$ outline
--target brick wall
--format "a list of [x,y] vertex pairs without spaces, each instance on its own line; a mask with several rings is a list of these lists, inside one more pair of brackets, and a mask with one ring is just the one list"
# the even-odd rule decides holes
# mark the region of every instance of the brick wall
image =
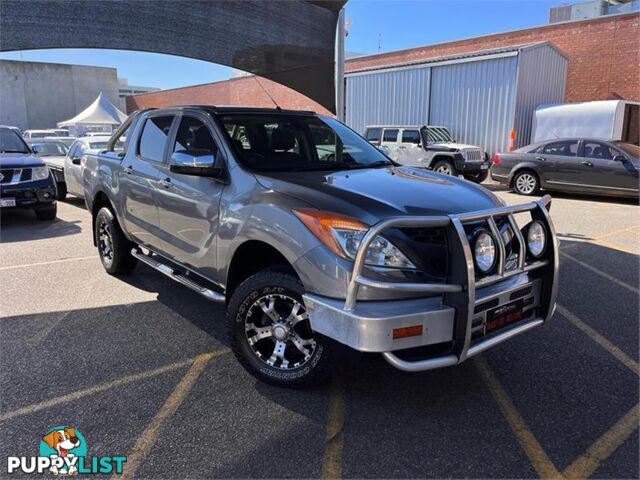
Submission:
[[[590,20],[550,25],[415,48],[347,60],[346,65],[347,72],[434,58],[454,54],[548,40],[569,56],[566,102],[611,99],[624,99],[640,101],[640,14],[634,13],[625,15],[602,17]],[[260,83],[253,77],[243,77],[225,81],[127,97],[127,110],[185,104],[247,105],[269,107],[274,105],[260,85],[264,87],[282,108],[313,110],[322,113],[329,113],[314,101],[286,87],[261,77]]]

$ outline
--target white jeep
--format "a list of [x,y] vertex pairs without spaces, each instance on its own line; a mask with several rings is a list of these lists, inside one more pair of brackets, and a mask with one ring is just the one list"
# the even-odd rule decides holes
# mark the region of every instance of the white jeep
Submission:
[[446,127],[421,125],[415,126],[374,125],[365,127],[365,137],[369,142],[378,147],[392,159],[400,164],[409,166],[427,168],[443,174],[457,176],[461,173],[465,179],[480,183],[487,178],[489,169],[489,160],[487,155],[477,146],[456,143]]

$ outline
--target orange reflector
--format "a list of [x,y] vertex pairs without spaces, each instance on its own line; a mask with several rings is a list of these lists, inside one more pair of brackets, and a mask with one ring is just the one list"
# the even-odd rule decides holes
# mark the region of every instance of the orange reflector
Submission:
[[423,331],[423,325],[416,325],[415,326],[405,327],[393,329],[393,339],[397,339],[409,337],[422,335]]

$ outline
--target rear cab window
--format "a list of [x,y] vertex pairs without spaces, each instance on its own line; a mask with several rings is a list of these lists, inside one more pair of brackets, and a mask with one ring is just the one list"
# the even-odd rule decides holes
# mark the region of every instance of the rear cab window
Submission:
[[379,145],[381,136],[381,133],[382,129],[380,128],[368,128],[366,134],[366,139],[371,143],[375,145]]
[[164,152],[165,152],[169,134],[174,116],[157,116],[148,118],[145,121],[138,145],[138,155],[145,160],[161,163],[164,161]]

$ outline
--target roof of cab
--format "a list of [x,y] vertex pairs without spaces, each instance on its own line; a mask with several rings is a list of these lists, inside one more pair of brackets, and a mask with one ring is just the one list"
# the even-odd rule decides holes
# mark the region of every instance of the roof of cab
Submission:
[[280,108],[271,108],[261,107],[225,105],[199,105],[189,105],[171,106],[154,109],[149,109],[144,111],[152,110],[157,111],[170,111],[190,109],[202,109],[214,114],[246,113],[269,114],[291,114],[312,115],[316,115],[316,112],[310,111],[284,109]]

